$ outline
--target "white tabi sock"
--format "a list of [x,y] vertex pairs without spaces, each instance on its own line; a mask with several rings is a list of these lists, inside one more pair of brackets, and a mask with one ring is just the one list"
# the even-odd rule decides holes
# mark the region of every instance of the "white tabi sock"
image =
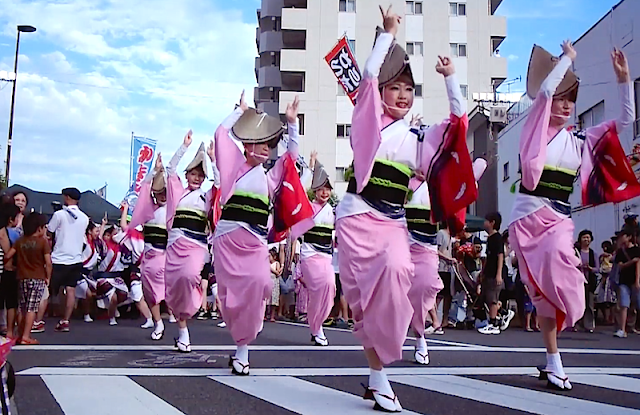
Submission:
[[179,328],[179,336],[178,340],[185,345],[190,345],[190,341],[189,332],[187,327],[183,328]]
[[245,364],[245,365],[249,363],[249,349],[248,345],[238,345],[236,351],[235,356],[241,363]]
[[386,374],[383,369],[379,371],[378,370],[370,369],[369,388],[373,389],[381,394],[389,396],[393,396],[394,394]]
[[547,361],[547,365],[545,369],[553,373],[557,376],[561,378],[565,378],[566,377],[560,355],[558,352],[553,354],[547,353],[546,355]]
[[320,327],[319,331],[315,334],[313,335],[315,336],[324,339],[326,338],[322,327]]
[[164,325],[163,320],[161,319],[155,323],[155,327],[154,332],[158,334],[163,332],[165,328]]
[[420,353],[424,354],[428,351],[426,339],[423,337],[417,337],[416,344],[417,349]]

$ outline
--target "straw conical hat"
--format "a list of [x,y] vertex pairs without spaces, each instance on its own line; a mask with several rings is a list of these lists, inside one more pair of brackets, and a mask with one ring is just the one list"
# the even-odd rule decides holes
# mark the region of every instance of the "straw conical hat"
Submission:
[[[538,45],[534,45],[529,64],[527,78],[527,94],[531,99],[535,99],[540,89],[541,85],[557,64],[559,59]],[[554,98],[559,98],[572,95],[574,100],[577,96],[577,91],[579,84],[579,78],[569,69],[555,92]]]
[[[378,78],[380,88],[396,80],[401,74],[406,73],[411,79],[412,85],[415,85],[415,81],[411,70],[409,57],[405,50],[394,40],[394,41],[388,52],[382,65],[380,71]],[[383,29],[377,26],[376,33],[376,40],[380,34],[384,33]]]
[[284,133],[284,126],[280,120],[261,111],[253,108],[248,108],[232,128],[233,136],[245,143],[263,143],[268,142],[280,136]]

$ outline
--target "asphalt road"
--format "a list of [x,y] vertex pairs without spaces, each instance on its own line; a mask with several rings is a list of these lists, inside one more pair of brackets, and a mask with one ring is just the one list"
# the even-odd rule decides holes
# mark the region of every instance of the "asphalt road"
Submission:
[[[119,326],[111,327],[104,320],[89,324],[73,320],[70,333],[53,333],[54,320],[48,320],[46,333],[36,335],[41,346],[17,346],[9,359],[18,373],[14,412],[23,415],[56,414],[74,415],[223,414],[373,414],[372,403],[361,398],[368,371],[365,360],[357,341],[349,331],[326,329],[331,346],[327,348],[312,347],[306,326],[269,322],[250,350],[251,377],[232,377],[227,365],[233,342],[227,331],[216,326],[217,321],[194,321],[190,327],[193,353],[179,354],[173,350],[173,337],[178,335],[176,325],[168,324],[165,338],[157,343],[149,339],[150,331],[138,328],[141,321],[120,320]],[[555,415],[591,414],[608,415],[640,414],[640,336],[632,335],[626,339],[613,338],[610,327],[595,333],[563,333],[560,341],[565,367],[574,385],[571,392],[550,392],[535,376],[535,367],[545,361],[540,334],[511,329],[499,335],[485,336],[474,331],[448,330],[445,334],[428,338],[431,362],[427,367],[412,363],[413,340],[407,339],[403,360],[392,365],[387,371],[406,414],[452,415],[471,414],[511,415],[529,413]]]

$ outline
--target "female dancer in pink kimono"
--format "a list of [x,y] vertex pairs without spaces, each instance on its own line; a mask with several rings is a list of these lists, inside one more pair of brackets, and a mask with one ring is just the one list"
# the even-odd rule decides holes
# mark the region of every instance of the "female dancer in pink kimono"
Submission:
[[[583,274],[578,268],[580,262],[573,249],[574,226],[570,217],[571,209],[569,198],[576,176],[580,173],[583,205],[625,200],[638,195],[638,183],[629,167],[616,134],[633,121],[633,107],[628,66],[624,54],[616,49],[612,54],[613,65],[619,87],[623,112],[618,119],[604,122],[579,134],[564,128],[575,107],[579,82],[577,78],[569,69],[577,54],[570,41],[565,41],[562,46],[563,56],[559,60],[538,46],[534,46],[529,66],[527,85],[528,95],[535,100],[530,110],[521,136],[520,153],[522,168],[522,180],[514,206],[509,230],[510,242],[516,253],[523,282],[527,285],[537,312],[547,352],[547,365],[541,369],[540,379],[547,380],[549,388],[572,389],[571,383],[564,371],[557,345],[557,332],[567,327],[571,327],[582,317],[585,307]],[[631,175],[630,182],[613,182],[619,177],[625,177],[627,167]],[[605,169],[610,169],[611,174],[600,174]]]
[[[414,357],[416,363],[429,365],[429,358],[427,344],[425,337],[425,322],[430,310],[434,309],[438,292],[443,289],[444,285],[438,273],[439,257],[438,246],[436,242],[436,235],[438,231],[438,225],[433,222],[431,212],[431,202],[428,187],[424,177],[420,172],[416,172],[416,176],[411,179],[409,186],[413,193],[405,206],[411,257],[414,268],[414,275],[408,295],[414,311],[411,324],[416,336],[416,345]],[[485,171],[487,164],[484,159],[478,158],[473,162],[474,178],[477,182]]]
[[[175,154],[168,165],[167,202],[167,224],[168,236],[165,271],[166,303],[178,320],[179,328],[179,337],[175,339],[175,344],[179,352],[191,352],[190,340],[187,322],[200,308],[202,301],[201,274],[207,254],[207,237],[206,233],[207,217],[216,190],[215,186],[206,193],[201,187],[207,175],[207,166],[204,143],[201,144],[195,157],[186,169],[187,188],[183,187],[176,171],[178,164],[192,142],[192,134],[190,130],[185,137],[182,145]],[[208,150],[209,157],[214,164],[213,143]]]
[[[394,40],[401,19],[389,9],[385,13],[382,9],[385,32],[377,37],[372,53],[366,63],[353,116],[351,142],[354,155],[353,172],[347,192],[337,208],[336,236],[340,242],[339,271],[344,294],[352,310],[355,321],[354,333],[363,344],[370,369],[369,384],[364,398],[375,400],[375,408],[398,413],[402,408],[384,372],[384,366],[402,358],[402,349],[413,312],[408,293],[411,286],[414,269],[410,255],[404,206],[409,189],[409,180],[415,170],[427,172],[426,176],[437,175],[435,163],[451,155],[442,155],[443,142],[456,133],[466,134],[467,121],[459,85],[454,75],[455,69],[449,59],[440,57],[435,70],[444,76],[452,116],[441,123],[419,130],[411,128],[404,118],[410,110],[414,99],[414,82],[407,54]],[[459,159],[458,175],[473,184],[471,161],[465,148]],[[475,198],[476,188],[466,184],[461,197],[465,202]],[[446,175],[439,178],[446,183]]]
[[249,345],[257,336],[262,329],[267,298],[273,293],[267,244],[269,205],[282,180],[284,159],[289,155],[296,161],[298,154],[298,128],[297,119],[299,102],[297,97],[287,108],[286,113],[289,134],[288,155],[282,156],[271,170],[266,173],[262,163],[268,160],[270,149],[276,148],[285,131],[280,120],[248,107],[242,93],[239,105],[218,128],[215,134],[215,150],[220,176],[222,215],[216,227],[214,240],[215,272],[222,315],[237,346],[236,352],[229,362],[233,375],[249,375]]
[[334,271],[332,263],[333,234],[335,219],[333,207],[328,203],[331,196],[332,187],[330,183],[329,177],[322,164],[312,158],[310,167],[313,171],[313,177],[310,189],[316,193],[312,205],[314,217],[304,221],[292,228],[292,239],[296,239],[303,234],[304,239],[301,248],[301,261],[302,281],[308,292],[308,300],[307,313],[311,334],[311,342],[317,346],[328,346],[328,341],[323,331],[322,325],[329,315],[333,306],[336,288]]
[[167,196],[165,172],[160,154],[158,154],[153,171],[149,173],[142,183],[137,202],[133,213],[131,222],[129,226],[133,228],[143,224],[144,248],[140,269],[144,297],[151,310],[155,325],[154,329],[150,336],[153,341],[163,339],[165,327],[160,314],[160,304],[165,298],[165,274],[166,252],[168,234],[166,227],[166,206]]

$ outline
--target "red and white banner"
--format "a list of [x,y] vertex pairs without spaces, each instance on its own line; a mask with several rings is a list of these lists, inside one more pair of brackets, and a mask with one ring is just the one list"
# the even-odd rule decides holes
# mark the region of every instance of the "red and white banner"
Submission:
[[333,49],[324,58],[354,105],[362,76],[358,68],[356,60],[349,46],[346,35],[341,38]]

